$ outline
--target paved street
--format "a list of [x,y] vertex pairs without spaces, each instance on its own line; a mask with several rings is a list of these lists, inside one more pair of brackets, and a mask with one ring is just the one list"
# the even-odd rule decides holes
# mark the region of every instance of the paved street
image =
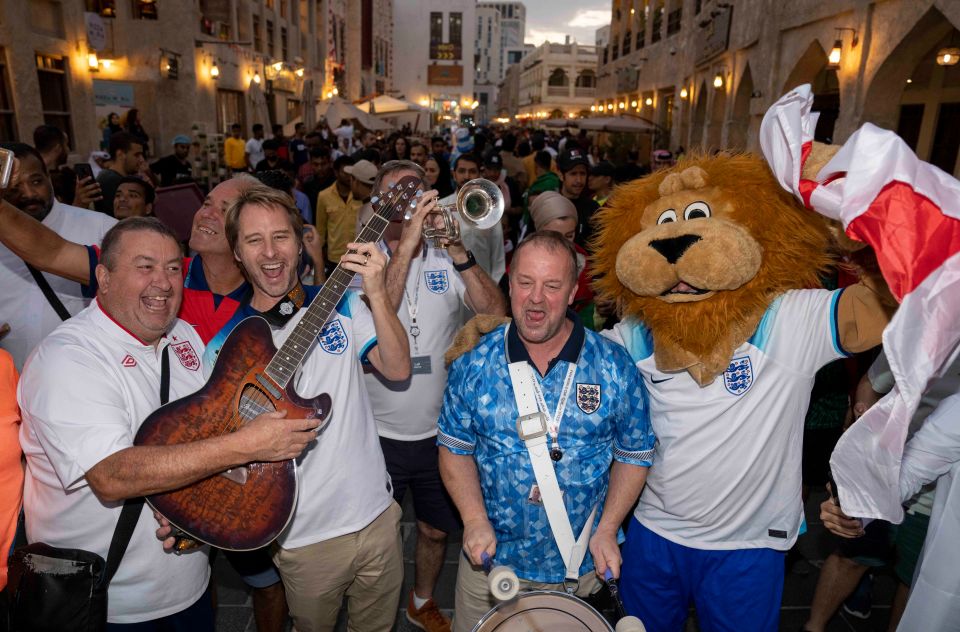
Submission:
[[[819,520],[819,505],[824,495],[813,496],[807,506],[808,534],[802,536],[800,550],[811,563],[801,562],[787,575],[781,617],[781,630],[788,632],[798,631],[806,619],[817,579],[817,568],[835,545],[835,539],[824,530]],[[215,575],[219,602],[217,628],[218,632],[255,632],[251,603],[248,592],[230,567],[220,555],[215,568]],[[829,632],[872,632],[886,630],[889,608],[895,585],[895,579],[889,571],[883,570],[876,576],[873,591],[874,603],[872,616],[864,621],[847,616],[836,616],[828,628]],[[437,594],[438,604],[448,614],[452,613],[454,587],[459,543],[458,539],[449,543],[446,565],[441,576]],[[404,509],[404,521],[402,525],[404,540],[405,578],[402,599],[406,599],[411,586],[413,574],[413,536],[415,529],[411,508],[408,502]],[[402,611],[404,602],[398,605],[397,632],[411,632],[418,629],[407,622]],[[696,632],[697,626],[690,620],[687,631]],[[342,620],[338,630],[345,630]]]

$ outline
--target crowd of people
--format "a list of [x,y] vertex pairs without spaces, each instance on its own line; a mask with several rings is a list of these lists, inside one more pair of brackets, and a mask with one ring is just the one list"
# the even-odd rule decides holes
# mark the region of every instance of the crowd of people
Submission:
[[[0,574],[4,572],[22,508],[25,541],[93,551],[105,559],[125,501],[177,489],[245,463],[296,459],[300,489],[292,520],[273,545],[253,551],[223,553],[252,591],[258,630],[283,630],[289,615],[298,631],[332,630],[344,601],[352,630],[391,630],[404,573],[399,506],[410,492],[416,517],[413,589],[404,598],[408,619],[423,630],[466,632],[494,605],[483,571],[485,554],[514,569],[525,587],[561,590],[572,582],[583,599],[596,599],[604,570],[620,576],[618,537],[656,463],[647,389],[634,361],[614,336],[596,333],[619,322],[615,305],[595,299],[593,285],[594,218],[616,187],[674,162],[671,152],[614,154],[595,137],[524,129],[458,129],[451,135],[422,136],[407,129],[384,136],[350,125],[295,126],[292,136],[254,124],[249,138],[234,124],[222,150],[231,176],[207,192],[186,245],[152,213],[158,190],[193,181],[190,137],[175,136],[171,153],[148,163],[148,137],[135,116],[125,128],[110,117],[94,172],[66,168],[69,139],[55,126],[38,127],[32,144],[4,144],[18,159],[13,182],[0,202],[0,285],[4,290],[0,373]],[[250,315],[265,318],[278,348],[291,334],[336,269],[355,275],[292,380],[301,397],[331,394],[334,414],[320,433],[317,422],[265,411],[228,436],[163,447],[133,445],[142,420],[166,400],[188,396],[206,383],[233,328]],[[108,629],[214,629],[208,546],[173,556],[173,528],[145,506],[109,590]],[[867,537],[846,541],[824,565],[806,630],[820,630],[877,565],[894,563],[903,586],[889,624],[895,629],[923,537],[923,496],[895,539],[887,523],[872,523]],[[804,444],[804,486],[823,487],[830,453],[842,430],[892,386],[888,370],[864,354],[858,363],[840,360],[822,369],[812,395]],[[424,239],[423,226],[437,227],[436,209],[456,204],[458,191],[479,177],[496,185],[504,204],[503,220],[488,230],[461,221],[461,236]],[[449,535],[463,530],[452,623],[434,601]],[[412,211],[375,223],[386,193],[411,176],[423,184]],[[443,354],[474,313],[488,319],[492,332],[448,367]],[[576,554],[565,551],[551,517],[558,498],[567,513],[565,529]],[[518,431],[517,412],[546,420],[538,432]],[[783,551],[763,548],[769,567],[784,567]],[[359,242],[359,229],[383,224],[377,239]]]

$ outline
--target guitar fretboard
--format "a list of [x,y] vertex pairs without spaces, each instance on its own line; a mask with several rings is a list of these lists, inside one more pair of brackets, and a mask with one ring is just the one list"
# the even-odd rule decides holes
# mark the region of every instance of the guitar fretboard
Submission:
[[[265,371],[268,377],[283,388],[288,384],[353,280],[355,274],[338,264],[295,328],[267,366]],[[359,243],[375,242],[381,238],[393,215],[416,199],[420,184],[419,177],[406,176],[376,199],[370,200],[374,210],[374,215],[361,230],[355,241]]]

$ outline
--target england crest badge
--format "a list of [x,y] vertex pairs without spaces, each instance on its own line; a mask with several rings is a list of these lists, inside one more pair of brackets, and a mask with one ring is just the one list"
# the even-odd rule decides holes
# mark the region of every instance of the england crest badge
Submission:
[[601,402],[601,388],[599,384],[585,384],[577,383],[576,398],[578,407],[586,414],[591,414],[597,411]]
[[748,355],[738,358],[734,358],[723,374],[724,385],[727,391],[734,395],[739,396],[745,393],[751,386],[754,378],[751,361]]
[[189,370],[196,371],[200,368],[200,361],[194,349],[189,341],[184,341],[170,345],[182,365]]
[[343,353],[348,347],[348,338],[339,319],[327,323],[322,329],[318,337],[321,348],[328,353],[339,355]]
[[449,284],[448,275],[446,270],[429,270],[424,272],[424,277],[426,285],[429,291],[436,294],[443,294],[448,290]]

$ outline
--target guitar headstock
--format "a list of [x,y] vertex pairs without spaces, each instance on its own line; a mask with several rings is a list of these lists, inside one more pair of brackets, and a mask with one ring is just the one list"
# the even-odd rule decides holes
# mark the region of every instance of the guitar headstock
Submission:
[[385,190],[372,197],[370,201],[375,214],[388,221],[398,214],[403,214],[408,208],[412,212],[423,192],[421,179],[413,175],[404,177]]

